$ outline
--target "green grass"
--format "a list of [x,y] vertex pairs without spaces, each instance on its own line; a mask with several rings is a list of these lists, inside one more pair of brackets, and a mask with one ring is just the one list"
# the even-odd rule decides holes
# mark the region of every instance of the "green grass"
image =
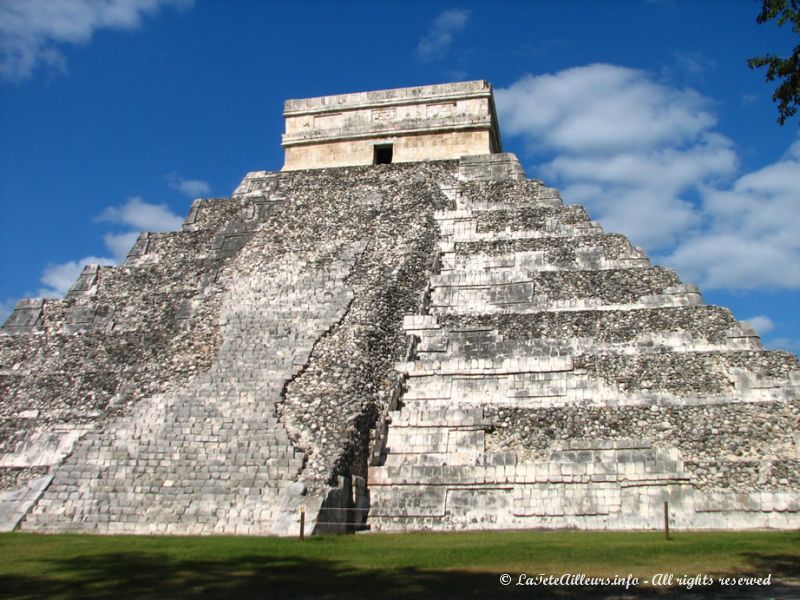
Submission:
[[[294,598],[335,599],[428,597],[433,598],[540,598],[625,597],[618,588],[500,586],[499,574],[510,573],[515,583],[521,572],[529,575],[575,573],[607,577],[633,575],[645,580],[655,574],[697,575],[773,574],[771,588],[705,589],[704,597],[768,597],[800,598],[800,532],[698,533],[675,533],[668,543],[660,533],[515,531],[448,534],[423,533],[384,535],[332,536],[307,539],[302,543],[295,539],[227,537],[166,537],[0,534],[0,597],[21,598]],[[676,590],[639,586],[634,597],[671,598]]]

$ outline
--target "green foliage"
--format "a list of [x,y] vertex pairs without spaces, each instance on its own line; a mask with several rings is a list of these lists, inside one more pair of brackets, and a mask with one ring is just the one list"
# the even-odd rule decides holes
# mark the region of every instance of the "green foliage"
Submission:
[[[747,65],[752,69],[767,66],[766,81],[783,80],[772,95],[773,100],[778,103],[778,121],[782,126],[787,119],[795,115],[800,105],[800,45],[796,45],[790,57],[780,57],[774,54],[769,54],[749,59]],[[779,28],[789,22],[794,32],[800,36],[800,0],[762,0],[762,9],[756,20],[761,24],[775,19]]]

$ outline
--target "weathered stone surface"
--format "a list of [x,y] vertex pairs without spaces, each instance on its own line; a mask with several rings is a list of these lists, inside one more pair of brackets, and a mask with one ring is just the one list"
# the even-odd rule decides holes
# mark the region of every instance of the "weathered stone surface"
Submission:
[[765,351],[751,328],[736,322],[728,310],[704,305],[696,287],[683,285],[674,273],[654,266],[622,236],[605,234],[579,207],[563,207],[556,195],[536,182],[479,171],[472,160],[473,181],[461,175],[461,185],[450,191],[457,209],[436,213],[441,232],[439,270],[430,280],[431,300],[426,314],[406,316],[403,327],[415,339],[413,356],[396,367],[407,376],[406,388],[374,455],[369,482],[373,504],[368,523],[378,530],[549,527],[649,529],[663,526],[663,502],[668,501],[674,526],[722,528],[796,527],[800,521],[800,487],[797,436],[800,423],[800,372],[795,355]]
[[[800,371],[795,355],[764,350],[754,331],[723,308],[704,305],[698,289],[650,261],[622,235],[605,233],[580,207],[563,205],[557,191],[527,178],[513,154],[486,154],[449,160],[302,170],[288,164],[286,171],[248,173],[231,198],[195,201],[180,232],[141,235],[121,267],[87,266],[64,299],[21,301],[0,332],[0,528],[45,531],[297,535],[299,509],[305,508],[307,531],[560,527],[640,529],[661,527],[663,503],[668,500],[674,525],[683,528],[798,528],[800,522]],[[289,148],[327,143],[326,136],[364,135],[353,148],[394,128],[413,139],[415,116],[434,96],[408,103],[406,93],[343,98],[342,113],[411,105],[409,117],[366,123],[318,122],[284,140]],[[494,131],[488,87],[478,85],[435,92],[470,95],[463,114],[440,114],[423,126],[439,129],[480,109],[482,136]],[[334,117],[335,107],[313,100],[286,108],[295,118]],[[437,158],[409,153],[408,160]]]
[[[53,480],[19,526],[25,529],[50,531],[289,534],[297,530],[297,507],[306,505],[309,531],[314,528],[318,510],[348,518],[339,510],[367,497],[364,488],[350,484],[351,477],[366,476],[369,433],[400,380],[393,364],[406,356],[407,342],[402,326],[403,315],[418,309],[432,265],[437,232],[433,214],[451,205],[439,188],[454,185],[457,162],[446,162],[248,176],[248,191],[226,201],[196,202],[181,232],[142,236],[123,267],[87,269],[64,301],[45,301],[35,329],[1,336],[4,393],[0,469],[4,487],[20,491],[34,474],[52,474]],[[101,303],[112,308],[103,313],[103,327],[95,327]]]
[[502,151],[491,85],[484,81],[465,82],[357,93],[285,101],[284,111],[286,129],[281,142],[285,150],[284,171],[375,164],[379,162],[376,147],[388,149],[388,162],[413,162],[429,160],[457,159],[462,156],[487,154]]

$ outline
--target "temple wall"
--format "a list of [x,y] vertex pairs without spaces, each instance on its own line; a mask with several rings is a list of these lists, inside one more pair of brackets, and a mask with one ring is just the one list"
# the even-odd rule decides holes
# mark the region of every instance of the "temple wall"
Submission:
[[400,163],[430,160],[442,160],[464,156],[488,154],[491,150],[490,133],[486,130],[469,130],[379,138],[371,138],[286,147],[284,171],[314,168],[327,168],[347,166],[358,166],[374,164],[374,145],[379,144],[393,144],[393,163]]
[[[284,171],[304,169],[365,165],[381,162],[410,162],[455,159],[465,156],[486,155],[502,151],[491,86],[484,80],[460,83],[331,96],[287,101],[284,109],[285,129],[282,141],[285,151]],[[393,152],[390,160],[376,160],[375,145],[391,145]]]

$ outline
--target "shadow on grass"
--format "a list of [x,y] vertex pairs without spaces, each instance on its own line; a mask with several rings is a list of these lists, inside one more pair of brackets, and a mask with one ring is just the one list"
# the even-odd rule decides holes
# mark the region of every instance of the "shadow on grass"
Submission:
[[794,579],[800,581],[800,562],[796,555],[771,554],[767,555],[754,553],[746,553],[742,555],[755,572],[772,573],[774,578],[783,579]]
[[749,554],[748,559],[754,573],[773,575],[772,586],[740,588],[703,587],[690,590],[640,587],[627,590],[623,587],[551,586],[515,586],[519,573],[511,573],[512,583],[505,587],[499,583],[499,573],[419,570],[415,568],[380,570],[357,569],[337,561],[293,557],[280,558],[251,555],[221,560],[177,560],[155,553],[117,553],[105,555],[42,561],[47,569],[47,576],[6,575],[0,578],[0,597],[24,599],[40,598],[89,600],[102,598],[203,599],[208,598],[350,600],[354,598],[442,598],[446,599],[543,598],[565,599],[584,598],[622,599],[627,598],[800,598],[800,582],[791,580],[800,576],[800,568],[792,556]]

